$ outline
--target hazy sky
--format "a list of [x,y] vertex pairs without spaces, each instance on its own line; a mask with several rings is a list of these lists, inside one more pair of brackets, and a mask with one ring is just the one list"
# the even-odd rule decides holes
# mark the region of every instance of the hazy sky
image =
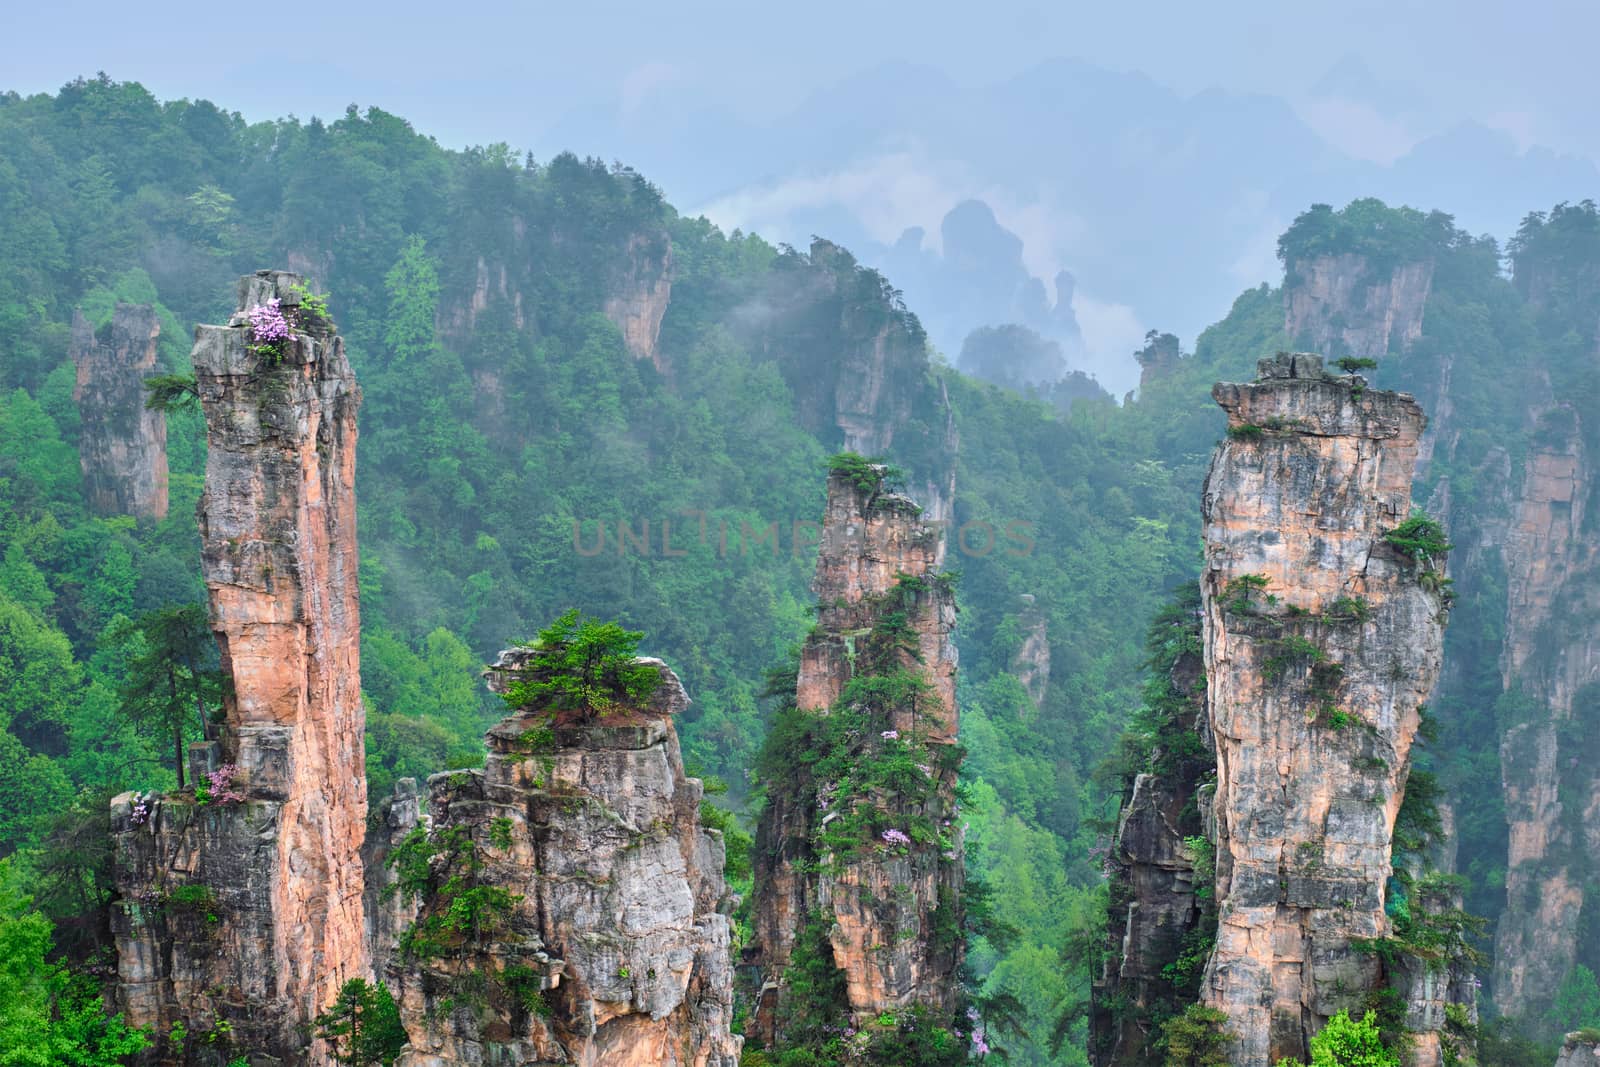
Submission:
[[[1371,67],[1391,108],[1404,104],[1423,126],[1470,117],[1551,147],[1600,155],[1600,117],[1595,114],[1593,43],[1600,31],[1600,5],[1578,0],[1351,0],[1334,6],[1271,2],[1095,3],[822,0],[793,4],[681,0],[675,3],[552,3],[491,0],[453,5],[402,0],[234,8],[196,0],[157,0],[137,5],[59,0],[49,4],[8,4],[0,84],[25,92],[53,90],[74,75],[100,71],[142,81],[161,97],[205,96],[259,119],[286,113],[336,115],[351,101],[395,110],[450,146],[504,140],[546,155],[558,148],[542,138],[557,123],[592,109],[621,110],[661,93],[714,101],[754,121],[777,116],[814,90],[888,59],[926,63],[967,82],[1004,78],[1049,57],[1068,56],[1147,75],[1189,93],[1216,86],[1299,99],[1337,60],[1354,54]],[[1376,155],[1395,131],[1375,127],[1369,131]],[[627,145],[605,146],[606,154],[625,155]]]
[[[960,199],[980,196],[1024,243],[1028,269],[1050,285],[1060,267],[1074,272],[1085,365],[1118,392],[1138,377],[1130,354],[1151,324],[1178,331],[1187,342],[1243,287],[1276,280],[1275,235],[1311,200],[1370,195],[1455,212],[1467,227],[1508,236],[1525,210],[1600,193],[1600,175],[1574,155],[1600,162],[1600,118],[1592,42],[1600,38],[1600,2],[1589,0],[1347,0],[1342,5],[1229,0],[1131,3],[815,0],[802,4],[688,0],[656,2],[329,2],[247,9],[194,0],[148,0],[143,4],[61,1],[7,5],[0,89],[48,93],[79,74],[141,81],[160,98],[206,97],[255,121],[284,115],[338,117],[350,103],[396,112],[449,147],[505,141],[544,160],[563,149],[635,164],[680,208],[797,244],[820,232],[880,256],[904,226],[920,226],[936,244],[941,217]],[[1038,79],[1028,75],[1061,58],[1149,78]],[[1511,136],[1508,146],[1464,121]]]

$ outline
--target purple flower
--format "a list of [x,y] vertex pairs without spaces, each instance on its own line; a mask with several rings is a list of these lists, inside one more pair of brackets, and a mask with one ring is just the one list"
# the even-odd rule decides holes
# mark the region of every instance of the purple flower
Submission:
[[237,771],[236,764],[226,764],[213,771],[206,772],[211,798],[218,802],[225,803],[229,802],[238,803],[247,799],[242,794],[232,788],[232,780]]
[[885,740],[899,740],[899,733],[897,730],[891,729],[889,730],[882,731],[881,736]]
[[151,815],[146,800],[140,798],[135,803],[132,808],[130,820],[132,825],[137,826],[145,825]]
[[254,344],[268,346],[278,346],[293,338],[292,328],[287,317],[280,307],[280,300],[274,297],[265,304],[252,307],[248,312],[252,340]]
[[889,829],[882,832],[880,836],[883,842],[888,845],[897,847],[911,845],[911,838],[899,829]]

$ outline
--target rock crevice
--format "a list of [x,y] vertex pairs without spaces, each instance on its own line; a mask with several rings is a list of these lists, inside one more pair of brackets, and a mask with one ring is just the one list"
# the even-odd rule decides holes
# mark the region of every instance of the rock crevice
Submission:
[[[781,781],[771,782],[756,841],[753,969],[760,978],[751,1032],[770,1047],[785,1041],[785,971],[805,930],[818,929],[844,982],[843,1024],[865,1029],[881,1016],[922,1010],[938,1020],[957,1009],[961,957],[962,848],[954,791],[958,763],[953,594],[939,571],[942,534],[910,499],[882,487],[883,467],[831,475],[815,580],[819,622],[799,652],[794,713],[817,728],[844,773],[825,758],[819,767],[795,766],[787,755]],[[909,756],[919,767],[916,785],[904,791],[870,785],[877,761]],[[823,720],[849,714],[851,725],[829,731]],[[914,697],[885,696],[898,686]]]

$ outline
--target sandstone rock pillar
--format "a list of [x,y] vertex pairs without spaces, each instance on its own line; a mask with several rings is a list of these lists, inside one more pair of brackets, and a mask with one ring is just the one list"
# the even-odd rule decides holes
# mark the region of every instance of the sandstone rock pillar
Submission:
[[1383,537],[1407,519],[1423,412],[1409,395],[1369,390],[1357,378],[1324,376],[1319,357],[1296,353],[1262,361],[1256,383],[1217,385],[1212,394],[1228,414],[1229,435],[1214,457],[1204,488],[1203,636],[1209,718],[1217,749],[1216,829],[1219,930],[1201,998],[1226,1013],[1237,1038],[1232,1063],[1263,1066],[1285,1056],[1305,1057],[1308,1037],[1341,1008],[1359,1009],[1361,997],[1385,980],[1377,955],[1358,952],[1353,942],[1389,935],[1385,906],[1392,838],[1423,708],[1440,668],[1446,596],[1441,587],[1443,560],[1412,560]]
[[[882,486],[883,468],[831,474],[814,586],[818,599],[818,624],[802,648],[797,674],[797,712],[828,715],[847,703],[852,680],[913,676],[923,690],[911,701],[888,700],[868,713],[882,716],[853,741],[848,762],[861,767],[889,753],[884,746],[907,746],[928,780],[915,797],[818,778],[807,767],[796,767],[792,782],[771,783],[755,846],[755,963],[762,979],[752,1030],[767,1044],[782,1044],[784,973],[800,931],[809,923],[823,923],[834,963],[845,975],[850,1025],[865,1027],[881,1015],[924,1009],[936,1017],[954,1010],[958,995],[961,937],[962,847],[953,792],[958,764],[954,594],[941,576],[942,534],[911,500]],[[830,840],[829,832],[866,814],[870,829],[886,819],[897,824],[846,846]],[[929,840],[895,838],[904,823],[928,826]],[[895,651],[885,660],[876,653],[890,630]]]
[[89,507],[97,514],[163,519],[168,510],[168,475],[165,416],[146,409],[143,381],[156,372],[159,323],[151,305],[118,304],[102,339],[80,311],[75,311],[70,336],[70,353],[76,369],[74,396],[81,416],[80,461]]
[[[219,741],[198,747],[197,759],[217,773],[205,797],[187,793],[147,799],[127,794],[113,802],[117,888],[113,919],[119,954],[118,1001],[133,1023],[167,1032],[178,1022],[188,1036],[163,1042],[164,1058],[188,1063],[206,1047],[270,1055],[292,1064],[327,1063],[325,1051],[311,1037],[312,1019],[332,1001],[344,980],[370,976],[364,934],[360,848],[365,827],[364,714],[360,694],[354,465],[359,391],[332,322],[302,303],[296,275],[266,270],[240,279],[237,312],[227,326],[199,326],[193,358],[209,438],[205,488],[198,510],[210,613],[228,685]],[[273,351],[253,350],[249,312],[276,299],[294,332]]]
[[[672,718],[690,705],[678,677],[661,660],[641,659],[660,679],[648,699],[586,718],[574,712],[525,706],[490,730],[485,769],[434,774],[428,781],[429,830],[408,840],[432,854],[430,886],[386,973],[396,993],[409,1039],[399,1067],[449,1067],[486,1064],[568,1064],[598,1067],[737,1067],[742,1040],[732,1034],[731,924],[723,875],[724,846],[721,834],[700,825],[701,782],[686,775]],[[505,651],[490,670],[491,688],[500,691],[528,662],[527,648]],[[478,911],[469,930],[447,925],[470,902]]]

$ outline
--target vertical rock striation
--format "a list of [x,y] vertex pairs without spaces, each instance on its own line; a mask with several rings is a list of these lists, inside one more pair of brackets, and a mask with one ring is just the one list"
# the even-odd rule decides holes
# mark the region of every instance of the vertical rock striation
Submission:
[[647,359],[663,374],[669,369],[659,346],[660,328],[670,302],[673,264],[670,240],[665,232],[647,234],[641,233],[629,236],[620,266],[613,273],[603,305],[603,312],[620,330],[629,353],[636,359]]
[[117,304],[103,337],[98,336],[80,310],[74,313],[70,339],[70,354],[76,369],[75,399],[81,416],[80,461],[88,504],[97,514],[165,518],[168,507],[168,475],[165,419],[161,413],[146,409],[143,382],[156,371],[159,322],[151,305]]
[[1022,594],[1018,623],[1022,633],[1022,639],[1009,664],[1009,670],[1026,692],[1035,710],[1041,707],[1048,689],[1051,676],[1051,651],[1048,628],[1049,615],[1037,605],[1033,594]]
[[[117,889],[113,918],[119,957],[118,1002],[133,1023],[166,1032],[179,1021],[188,1031],[188,1048],[169,1040],[165,1059],[195,1062],[228,1048],[271,1055],[291,1064],[326,1062],[325,1050],[309,1038],[311,1022],[348,979],[368,976],[359,849],[365,828],[364,715],[360,694],[354,469],[359,392],[331,321],[300,308],[295,275],[265,271],[240,279],[238,312],[227,326],[199,326],[193,359],[208,430],[207,482],[199,507],[203,567],[227,688],[220,742],[197,745],[190,761],[219,774],[207,803],[187,792],[146,800],[127,794],[112,802]],[[295,329],[277,358],[250,351],[247,312],[274,299],[280,300]]]
[[1435,264],[1430,260],[1399,262],[1387,267],[1358,252],[1316,256],[1286,261],[1285,303],[1287,336],[1296,343],[1337,356],[1381,358],[1394,349],[1404,349],[1421,337],[1423,313],[1431,288]]
[[[435,775],[429,781],[430,830],[410,837],[409,850],[427,842],[429,882],[417,918],[388,967],[409,1039],[400,1067],[443,1067],[460,1064],[569,1064],[617,1067],[737,1067],[742,1039],[732,1035],[732,974],[721,834],[700,825],[701,783],[685,774],[672,718],[690,704],[677,676],[659,660],[635,660],[657,671],[660,680],[648,700],[608,710],[594,719],[535,707],[521,709],[488,732],[490,754],[484,769]],[[525,666],[528,649],[504,652],[491,669],[491,687],[498,691]],[[466,909],[475,917],[465,926],[450,924]]]
[[1202,592],[1207,699],[1219,766],[1215,801],[1219,930],[1202,989],[1203,1001],[1226,1012],[1237,1039],[1232,1062],[1253,1065],[1304,1054],[1309,1036],[1341,1008],[1354,1008],[1385,980],[1379,956],[1357,951],[1357,941],[1391,934],[1385,907],[1393,834],[1423,708],[1440,669],[1445,602],[1438,560],[1413,560],[1387,543],[1383,535],[1406,520],[1423,414],[1409,395],[1360,389],[1359,379],[1324,377],[1319,356],[1286,355],[1262,362],[1257,383],[1217,385],[1212,394],[1229,415],[1229,437],[1213,459],[1202,497],[1206,561]]
[[[963,873],[954,791],[959,758],[955,693],[954,598],[938,573],[942,535],[911,500],[883,488],[881,467],[857,475],[837,470],[830,478],[814,588],[818,598],[818,624],[802,648],[796,681],[796,711],[817,729],[828,755],[815,766],[797,766],[801,753],[778,754],[786,768],[769,786],[756,844],[755,961],[762,977],[752,1030],[768,1045],[784,1041],[785,970],[806,927],[821,929],[833,965],[844,975],[846,1023],[863,1029],[880,1016],[923,1010],[939,1021],[958,1007]],[[877,761],[907,756],[918,766],[917,784],[899,791],[872,777]],[[831,735],[821,723],[845,712],[860,719]],[[893,697],[896,679],[909,679],[913,695]]]
[[1122,810],[1106,861],[1109,894],[1106,955],[1101,973],[1093,977],[1089,1051],[1091,1062],[1102,1067],[1135,1067],[1156,1059],[1161,1022],[1193,1003],[1216,927],[1213,853],[1206,839],[1216,763],[1206,710],[1198,588],[1192,587],[1152,625],[1148,645],[1157,675],[1146,685],[1144,720],[1153,731],[1147,753],[1125,781]]
[[1507,610],[1501,668],[1506,689],[1519,698],[1513,705],[1521,710],[1501,740],[1501,756],[1508,826],[1507,901],[1496,935],[1494,998],[1500,1012],[1511,1015],[1541,1014],[1575,964],[1600,958],[1600,944],[1583,945],[1583,927],[1600,928],[1594,909],[1600,908],[1593,882],[1600,868],[1600,769],[1592,758],[1595,728],[1600,725],[1600,633],[1579,621],[1600,615],[1600,542],[1591,531],[1594,475],[1578,411],[1552,403],[1528,455],[1504,540]]
[[1600,1036],[1593,1031],[1574,1033],[1567,1035],[1555,1067],[1600,1067]]

